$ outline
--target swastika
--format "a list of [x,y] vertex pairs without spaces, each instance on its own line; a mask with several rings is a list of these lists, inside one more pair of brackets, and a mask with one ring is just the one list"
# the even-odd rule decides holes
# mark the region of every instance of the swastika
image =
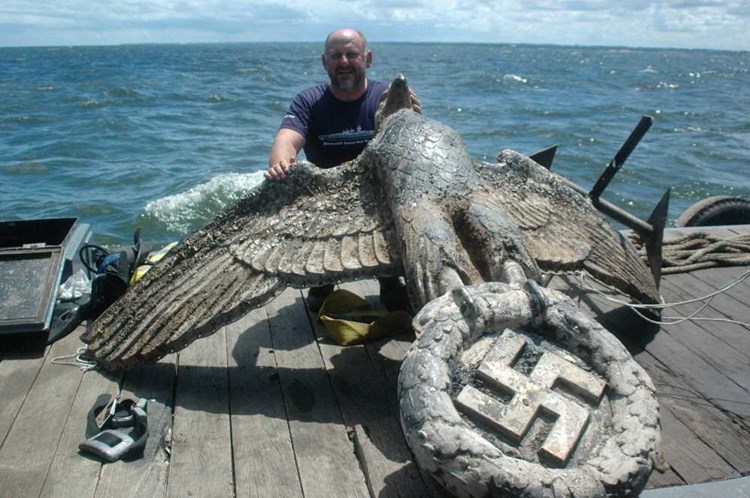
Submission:
[[456,399],[456,405],[469,416],[475,416],[517,444],[521,442],[537,418],[544,414],[554,419],[554,423],[539,451],[540,456],[544,456],[559,465],[564,465],[575,448],[589,420],[589,410],[551,389],[561,384],[588,403],[598,404],[606,386],[604,381],[567,360],[548,351],[544,352],[528,377],[511,368],[522,354],[527,344],[526,338],[511,330],[505,330],[485,357],[477,370],[477,376],[489,386],[513,396],[508,403],[504,403],[469,385],[465,386]]

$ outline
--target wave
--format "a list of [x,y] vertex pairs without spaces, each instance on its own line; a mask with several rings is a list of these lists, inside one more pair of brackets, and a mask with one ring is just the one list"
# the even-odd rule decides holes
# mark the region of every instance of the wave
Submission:
[[213,94],[205,98],[205,102],[215,103],[226,102],[231,100],[227,97],[223,95],[219,94]]
[[258,185],[264,180],[263,172],[255,172],[247,174],[235,173],[222,174],[211,179],[207,182],[191,188],[184,192],[164,197],[147,203],[141,217],[161,225],[170,232],[177,234],[184,235],[197,228],[222,210],[229,204],[237,200],[250,190]]
[[503,77],[503,81],[511,82],[516,83],[522,83],[524,84],[528,82],[528,79],[515,74],[505,74]]
[[16,164],[11,164],[4,169],[6,173],[22,175],[41,175],[49,173],[49,166],[43,162],[29,161]]
[[677,89],[681,86],[680,85],[675,83],[670,83],[662,81],[660,81],[656,86],[656,88],[661,89],[668,89],[670,90]]

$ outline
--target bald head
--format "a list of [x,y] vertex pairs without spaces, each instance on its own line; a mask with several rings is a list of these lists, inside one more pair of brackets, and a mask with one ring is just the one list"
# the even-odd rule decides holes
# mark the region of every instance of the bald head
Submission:
[[356,44],[363,54],[368,53],[366,36],[361,32],[357,30],[349,28],[345,28],[330,32],[325,41],[324,52],[327,52],[332,44],[337,43],[348,43],[350,42]]

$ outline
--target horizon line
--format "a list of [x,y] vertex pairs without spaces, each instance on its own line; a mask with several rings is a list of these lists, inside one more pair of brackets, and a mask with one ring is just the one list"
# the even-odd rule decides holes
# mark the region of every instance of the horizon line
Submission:
[[[681,47],[659,46],[641,46],[594,44],[590,45],[584,44],[514,42],[452,41],[377,40],[369,38],[367,44],[444,45],[470,45],[497,46],[502,45],[517,46],[575,48],[625,49],[640,50],[676,50],[726,52],[750,52],[750,50],[742,49]],[[282,41],[216,41],[194,42],[127,42],[112,44],[97,44],[93,43],[73,44],[8,45],[0,45],[0,49],[79,48],[99,48],[137,46],[159,46],[170,45],[175,46],[208,45],[249,45],[292,44],[321,44],[320,40],[286,40]]]

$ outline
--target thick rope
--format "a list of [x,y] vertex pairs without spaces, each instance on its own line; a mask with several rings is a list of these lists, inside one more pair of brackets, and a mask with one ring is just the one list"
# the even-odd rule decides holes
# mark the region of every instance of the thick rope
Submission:
[[[718,236],[703,232],[691,232],[675,239],[664,242],[662,248],[662,274],[670,274],[688,272],[708,268],[723,266],[743,266],[750,265],[750,234],[745,234],[726,236]],[[636,233],[629,232],[628,237],[638,250],[642,258],[646,261],[646,254],[645,247]]]

